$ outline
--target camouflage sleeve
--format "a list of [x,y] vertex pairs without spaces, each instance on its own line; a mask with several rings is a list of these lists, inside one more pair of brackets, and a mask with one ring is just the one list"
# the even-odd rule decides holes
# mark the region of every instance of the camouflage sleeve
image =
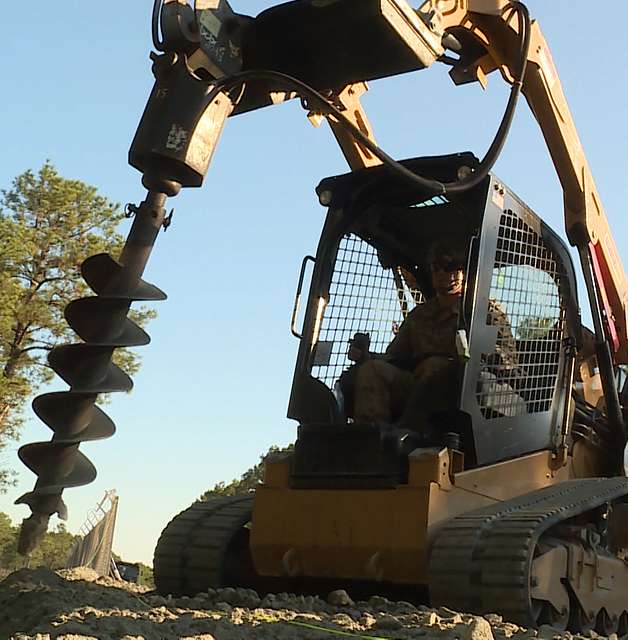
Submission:
[[413,318],[411,313],[401,325],[396,335],[386,349],[386,357],[407,357],[412,356],[412,338],[411,340]]
[[497,301],[489,300],[487,324],[499,327],[496,345],[495,352],[499,358],[499,365],[502,370],[512,371],[518,368],[518,359],[516,342],[512,333],[509,318]]

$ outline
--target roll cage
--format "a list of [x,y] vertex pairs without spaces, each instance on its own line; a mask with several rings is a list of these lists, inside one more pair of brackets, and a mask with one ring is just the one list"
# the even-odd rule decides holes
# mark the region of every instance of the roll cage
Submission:
[[[543,449],[559,449],[566,444],[576,349],[582,338],[573,266],[565,243],[494,175],[469,193],[451,199],[426,195],[410,189],[381,167],[323,180],[317,190],[320,199],[330,205],[316,255],[290,399],[289,416],[303,424],[328,423],[341,427],[349,421],[335,382],[351,363],[346,356],[348,342],[355,332],[370,333],[372,353],[383,353],[409,310],[432,295],[424,255],[435,238],[463,240],[469,248],[465,295],[461,301],[460,328],[468,336],[469,360],[461,360],[460,386],[456,391],[460,416],[451,428],[460,432],[470,458],[479,466]],[[506,374],[495,365],[499,329],[487,321],[488,306],[497,304],[505,311],[515,341],[517,366]],[[409,160],[406,164],[427,174],[446,177],[478,162],[470,153],[452,156]]]

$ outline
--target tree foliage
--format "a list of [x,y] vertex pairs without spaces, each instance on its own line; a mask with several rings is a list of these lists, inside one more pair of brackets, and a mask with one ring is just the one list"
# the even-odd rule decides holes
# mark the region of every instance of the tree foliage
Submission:
[[138,584],[154,589],[155,588],[154,575],[152,568],[140,562],[138,563],[140,572],[139,571],[139,575]]
[[537,340],[546,338],[551,331],[556,328],[557,319],[552,317],[532,316],[527,316],[522,320],[517,328],[517,338],[524,340]]
[[[117,258],[124,240],[115,230],[123,217],[120,207],[98,193],[97,189],[80,181],[63,178],[49,161],[37,173],[28,170],[14,179],[10,189],[0,191],[0,365],[0,450],[17,437],[23,418],[22,413],[26,400],[55,375],[46,364],[46,353],[57,344],[78,340],[65,321],[63,311],[69,301],[88,293],[88,288],[80,277],[79,266],[85,258],[95,253],[106,252]],[[116,362],[132,375],[137,369],[140,362],[135,354],[125,350],[117,350]],[[140,308],[131,315],[142,326],[155,314]],[[6,488],[8,478],[0,457],[0,492]]]
[[291,444],[286,447],[271,446],[269,450],[260,457],[260,462],[247,470],[241,475],[239,479],[233,479],[230,483],[220,482],[215,484],[213,488],[206,491],[199,498],[200,501],[206,501],[212,497],[245,494],[255,489],[263,481],[264,464],[267,457],[272,454],[294,451],[294,445]]
[[[146,586],[152,589],[155,589],[154,574],[153,570],[151,567],[140,562],[132,563],[138,567],[139,573],[137,583],[143,586]],[[112,551],[112,558],[118,565],[119,570],[120,568],[120,564],[126,562],[118,554]]]
[[47,533],[39,546],[31,555],[28,560],[17,553],[17,543],[19,532],[19,526],[13,526],[9,517],[0,511],[0,570],[4,573],[24,567],[28,561],[29,568],[46,567],[53,570],[65,567],[66,560],[77,537],[66,530],[64,523],[59,523],[55,529]]

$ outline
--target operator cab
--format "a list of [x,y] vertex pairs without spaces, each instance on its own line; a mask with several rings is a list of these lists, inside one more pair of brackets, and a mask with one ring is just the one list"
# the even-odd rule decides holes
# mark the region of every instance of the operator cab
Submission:
[[[307,259],[315,261],[299,348],[288,415],[300,422],[291,475],[294,487],[368,487],[395,486],[404,482],[408,455],[417,445],[417,439],[397,431],[394,425],[356,424],[336,382],[352,363],[347,357],[347,345],[355,333],[369,333],[371,353],[383,354],[410,310],[434,295],[425,254],[435,239],[468,247],[464,294],[461,299],[458,328],[470,347],[465,354],[461,349],[459,385],[454,390],[458,408],[433,446],[448,445],[464,452],[464,468],[482,466],[555,446],[567,423],[566,409],[573,376],[572,362],[580,328],[574,270],[565,244],[495,176],[489,176],[479,186],[455,197],[435,196],[421,192],[381,166],[322,180],[317,190],[321,203],[329,209],[315,258],[304,259],[299,286],[300,291]],[[417,174],[450,183],[479,164],[470,153],[408,160],[402,163]],[[490,319],[489,306],[497,304],[505,313],[514,342],[516,366],[505,379],[492,364],[500,357],[499,328]]]

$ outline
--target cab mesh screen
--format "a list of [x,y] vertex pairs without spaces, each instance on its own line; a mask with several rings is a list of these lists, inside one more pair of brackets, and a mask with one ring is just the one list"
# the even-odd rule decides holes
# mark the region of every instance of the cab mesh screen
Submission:
[[551,407],[559,371],[561,347],[564,329],[564,308],[559,291],[561,267],[538,233],[511,211],[506,211],[501,217],[486,320],[487,325],[498,326],[495,352],[481,355],[483,364],[478,382],[477,398],[483,414],[487,419],[548,411]]
[[391,269],[384,269],[379,262],[376,250],[357,236],[349,234],[343,238],[340,245],[330,288],[330,297],[322,320],[312,375],[332,388],[343,371],[353,363],[347,358],[348,342],[356,332],[370,334],[370,352],[383,353],[394,336],[394,329],[404,320],[404,314],[411,310],[422,298],[418,291],[409,289],[400,274]]

